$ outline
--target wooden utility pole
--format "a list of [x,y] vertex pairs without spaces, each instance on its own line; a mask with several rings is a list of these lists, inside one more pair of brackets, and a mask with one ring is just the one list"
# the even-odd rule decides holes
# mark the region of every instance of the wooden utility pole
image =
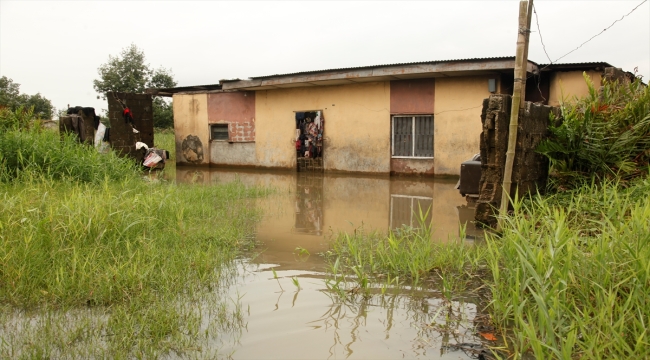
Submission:
[[514,83],[509,130],[508,144],[504,174],[500,207],[500,215],[497,227],[497,231],[501,230],[501,220],[507,213],[510,201],[510,194],[512,182],[512,174],[517,137],[519,110],[524,107],[526,85],[527,67],[527,59],[533,0],[519,2],[519,21],[514,76]]

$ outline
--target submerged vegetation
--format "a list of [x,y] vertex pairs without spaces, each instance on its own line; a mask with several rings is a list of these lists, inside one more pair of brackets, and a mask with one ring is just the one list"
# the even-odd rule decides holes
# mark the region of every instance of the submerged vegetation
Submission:
[[132,161],[109,154],[99,154],[93,147],[78,144],[74,138],[28,126],[29,112],[11,112],[3,110],[0,119],[3,130],[0,134],[0,312],[0,358],[96,357],[103,358],[156,357],[167,354],[196,354],[210,358],[214,347],[204,346],[208,341],[213,345],[221,332],[237,331],[243,326],[240,308],[229,306],[221,296],[222,287],[232,274],[229,262],[253,244],[254,223],[259,215],[246,201],[268,194],[268,189],[245,187],[240,181],[216,186],[180,185],[163,181],[144,181]]
[[[647,322],[650,317],[650,235],[650,202],[646,196],[650,191],[650,178],[635,180],[625,189],[612,182],[588,185],[577,189],[545,197],[537,195],[516,204],[514,214],[505,220],[502,235],[488,234],[484,244],[465,244],[458,241],[432,242],[426,226],[420,229],[405,229],[387,234],[357,232],[353,234],[340,234],[333,240],[329,288],[342,299],[360,294],[369,295],[379,287],[382,291],[395,285],[404,284],[416,287],[430,281],[435,282],[442,298],[449,302],[472,296],[484,304],[510,353],[500,352],[495,354],[518,358],[528,353],[538,358],[650,358],[650,336],[647,332]],[[491,290],[485,295],[485,287]]]
[[494,357],[551,359],[650,358],[650,334],[647,329],[650,315],[650,179],[648,165],[650,142],[650,92],[638,80],[628,85],[606,84],[599,95],[589,83],[591,91],[587,98],[563,107],[564,122],[552,129],[553,136],[540,148],[551,160],[552,191],[544,195],[531,195],[515,203],[513,213],[504,218],[502,234],[486,233],[485,243],[467,244],[458,241],[432,242],[427,224],[422,224],[419,229],[405,228],[385,234],[357,232],[335,236],[332,246],[328,287],[342,299],[401,284],[417,287],[426,282],[436,282],[442,298],[449,302],[468,296],[474,297],[491,316],[489,324],[497,336],[476,331],[487,340],[501,340],[492,347]]

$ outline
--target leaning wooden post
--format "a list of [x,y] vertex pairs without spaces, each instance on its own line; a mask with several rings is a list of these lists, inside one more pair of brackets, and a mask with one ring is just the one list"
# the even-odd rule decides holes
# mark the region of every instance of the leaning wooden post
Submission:
[[527,61],[528,57],[529,43],[531,24],[531,18],[533,11],[533,0],[529,0],[527,9],[526,30],[526,35],[524,53],[524,58],[523,62],[524,64],[522,73],[523,73],[521,84],[521,92],[520,109],[524,109],[525,105],[526,84],[527,78]]
[[517,139],[518,119],[519,111],[525,97],[525,88],[527,61],[527,54],[530,24],[530,9],[532,9],[532,0],[519,2],[519,22],[517,44],[514,74],[514,83],[509,130],[508,144],[503,181],[501,202],[497,227],[497,231],[501,231],[502,219],[507,213],[509,205],[509,198],[512,182],[512,173]]

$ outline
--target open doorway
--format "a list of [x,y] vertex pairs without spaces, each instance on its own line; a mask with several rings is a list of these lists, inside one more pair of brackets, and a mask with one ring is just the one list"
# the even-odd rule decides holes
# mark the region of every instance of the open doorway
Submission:
[[323,145],[324,123],[325,121],[322,110],[311,110],[309,111],[299,111],[295,112],[295,139],[296,161],[296,167],[298,172],[308,171],[323,172],[323,161],[324,149]]

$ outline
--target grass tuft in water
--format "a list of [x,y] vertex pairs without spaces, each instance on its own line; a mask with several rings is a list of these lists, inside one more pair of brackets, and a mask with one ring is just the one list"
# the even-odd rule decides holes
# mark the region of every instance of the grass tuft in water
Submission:
[[337,256],[330,258],[330,272],[337,275],[334,280],[330,279],[330,285],[334,288],[345,283],[342,278],[338,281],[339,276],[347,273],[353,275],[357,286],[364,291],[370,288],[371,283],[383,283],[387,286],[403,282],[417,287],[424,280],[443,283],[443,294],[450,302],[455,294],[459,294],[467,289],[468,285],[484,266],[482,259],[486,253],[485,247],[474,247],[456,239],[450,239],[446,242],[432,242],[431,225],[426,223],[427,214],[420,211],[418,215],[420,225],[416,228],[406,226],[387,233],[376,232],[366,232],[360,229],[351,234],[341,233],[333,239],[331,251]]
[[616,182],[599,179],[574,190],[544,197],[538,195],[516,202],[513,215],[504,219],[504,226],[502,235],[488,234],[485,243],[469,246],[456,241],[432,242],[426,226],[418,230],[407,228],[385,234],[357,232],[338,235],[333,242],[330,260],[330,277],[326,283],[331,292],[343,299],[369,287],[366,281],[388,288],[398,277],[417,282],[437,277],[436,284],[447,301],[461,297],[466,290],[488,288],[490,301],[485,311],[489,311],[500,336],[508,347],[494,348],[496,357],[520,358],[531,356],[542,359],[591,358],[650,358],[650,335],[647,330],[650,317],[650,209],[650,180],[647,176],[622,186]]

